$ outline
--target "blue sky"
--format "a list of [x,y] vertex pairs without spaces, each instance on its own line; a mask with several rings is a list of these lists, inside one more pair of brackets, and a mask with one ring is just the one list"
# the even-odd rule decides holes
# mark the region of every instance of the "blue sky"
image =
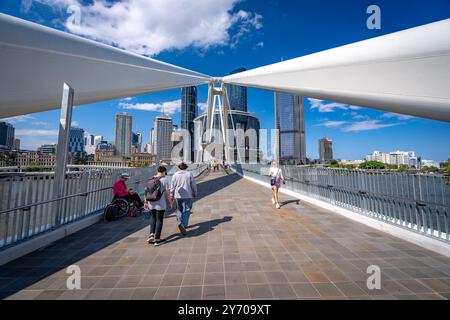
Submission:
[[[110,1],[110,5],[105,5],[105,0],[96,0],[98,11],[93,10],[91,4],[95,1],[73,0],[2,0],[0,4],[0,12],[67,31],[68,7],[75,4],[82,8],[81,24],[100,26],[95,30],[97,39],[107,43],[114,42],[120,47],[213,76],[222,76],[239,67],[250,69],[374,37],[444,19],[450,17],[450,0],[382,1],[351,0],[341,1],[324,0],[318,1],[199,0],[194,2],[183,0],[134,0]],[[307,157],[317,158],[318,139],[326,136],[333,139],[335,159],[360,159],[374,150],[389,151],[399,150],[415,151],[425,159],[441,161],[450,157],[450,124],[431,120],[398,116],[379,111],[305,99]],[[117,112],[126,111],[133,113],[133,130],[143,132],[144,142],[148,141],[153,120],[164,103],[166,111],[173,111],[174,123],[179,124],[180,120],[179,106],[180,90],[171,90],[165,92],[134,97],[131,101],[117,100],[76,107],[73,118],[76,124],[94,135],[102,135],[108,140],[114,140],[114,117]],[[44,143],[56,142],[58,112],[57,110],[11,119],[22,142],[23,147],[34,148]],[[255,113],[261,119],[261,128],[274,128],[273,101],[273,92],[249,89],[248,94],[249,111]],[[382,30],[369,30],[366,26],[366,8],[374,3],[381,8]],[[102,32],[101,24],[116,23],[120,27],[129,28],[131,33],[125,39],[122,35]],[[126,110],[122,107],[126,104],[145,104],[146,110]],[[200,11],[208,18],[208,27],[201,27],[198,17]],[[206,86],[199,87],[199,102],[206,102]],[[121,14],[117,22],[110,12],[112,3]],[[195,34],[189,33],[186,29],[196,30]],[[138,12],[144,12],[140,22]]]

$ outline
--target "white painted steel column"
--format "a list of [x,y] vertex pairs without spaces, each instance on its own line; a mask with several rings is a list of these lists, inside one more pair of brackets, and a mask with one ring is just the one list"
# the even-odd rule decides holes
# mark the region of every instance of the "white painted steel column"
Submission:
[[[72,116],[74,93],[74,89],[70,87],[67,83],[64,83],[61,107],[58,140],[54,181],[54,187],[53,194],[54,198],[64,197],[64,186],[67,165],[68,145]],[[55,218],[55,226],[60,225],[61,211],[61,201],[57,201],[54,206]]]

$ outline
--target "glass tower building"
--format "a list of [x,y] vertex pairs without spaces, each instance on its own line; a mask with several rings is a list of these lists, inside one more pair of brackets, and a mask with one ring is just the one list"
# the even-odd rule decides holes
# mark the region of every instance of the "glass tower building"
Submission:
[[131,157],[132,135],[132,118],[131,114],[127,113],[117,113],[116,116],[116,124],[115,141],[115,145],[118,155],[127,157]]
[[306,164],[305,124],[304,119],[304,110],[303,97],[285,93],[275,92],[275,113],[276,127],[279,131],[278,144],[278,155],[279,161],[283,164]]
[[15,128],[9,123],[7,122],[0,122],[0,148],[9,150],[13,149],[14,143]]
[[[230,109],[238,111],[247,112],[247,88],[242,86],[233,85],[227,84],[226,86],[229,100],[230,104]],[[247,70],[244,68],[240,68],[230,72],[230,75],[242,72]]]
[[71,156],[84,151],[85,143],[84,135],[85,135],[84,129],[74,127],[70,129],[69,140],[68,151]]
[[186,161],[192,161],[194,154],[194,120],[197,116],[197,87],[194,86],[190,87],[182,88],[181,107],[181,128],[189,131],[191,139],[191,154],[186,158]]

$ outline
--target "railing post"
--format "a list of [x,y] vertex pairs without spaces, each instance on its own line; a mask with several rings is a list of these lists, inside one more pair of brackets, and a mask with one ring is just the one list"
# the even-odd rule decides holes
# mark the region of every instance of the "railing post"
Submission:
[[[58,198],[63,197],[65,193],[64,187],[65,183],[65,178],[67,163],[68,143],[72,118],[74,91],[67,83],[64,82],[60,117],[58,140],[56,159],[54,182],[53,197]],[[58,226],[61,222],[61,201],[56,201],[54,207],[55,217],[54,226]]]

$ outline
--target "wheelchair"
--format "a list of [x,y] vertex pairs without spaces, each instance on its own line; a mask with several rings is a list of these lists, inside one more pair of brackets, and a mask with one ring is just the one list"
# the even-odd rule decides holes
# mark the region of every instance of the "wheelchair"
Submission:
[[131,217],[136,217],[138,213],[143,213],[137,207],[134,202],[129,202],[128,199],[115,196],[109,205],[105,208],[104,213],[104,220],[107,221],[109,220],[105,217],[107,216],[107,212],[110,211],[110,208],[113,207],[117,208],[117,210],[112,210],[113,213],[114,211],[114,217],[110,217],[108,218],[112,220],[110,221],[116,220],[127,215]]

